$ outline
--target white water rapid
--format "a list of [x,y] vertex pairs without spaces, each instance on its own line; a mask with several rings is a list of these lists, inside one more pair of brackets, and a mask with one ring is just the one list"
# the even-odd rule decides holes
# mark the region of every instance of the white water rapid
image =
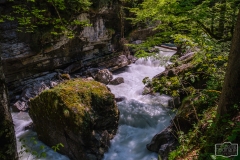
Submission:
[[[143,78],[147,77],[151,78],[160,72],[164,71],[164,67],[160,66],[160,61],[151,59],[143,60],[145,59],[140,59],[133,64],[121,69],[114,73],[114,77],[123,77],[125,82],[116,86],[108,85],[115,97],[123,97],[127,98],[123,102],[118,102],[118,107],[120,111],[120,116],[118,132],[112,141],[108,152],[104,156],[104,160],[156,160],[158,155],[146,149],[146,144],[150,143],[153,136],[164,129],[165,127],[169,125],[171,112],[163,106],[167,104],[169,97],[156,95],[141,95],[144,87],[142,80]],[[31,160],[35,159],[42,160],[69,160],[69,158],[54,151],[49,147],[48,147],[38,140],[35,132],[29,130],[25,130],[24,127],[32,122],[28,114],[28,113],[21,112],[19,113],[12,113],[18,145],[18,151],[20,152],[27,148],[31,153],[25,152],[19,155],[21,160]],[[174,51],[161,48],[160,55],[169,57],[173,55]],[[42,154],[46,154],[46,158],[37,158],[36,155],[39,156]],[[21,139],[25,141],[18,141]]]
[[[165,96],[153,95],[142,95],[142,93],[144,86],[142,82],[143,78],[147,77],[151,78],[165,69],[164,67],[159,66],[160,62],[158,60],[148,59],[140,59],[134,64],[132,64],[114,73],[114,77],[124,77],[124,83],[116,86],[108,85],[112,92],[117,97],[123,97],[127,98],[123,101],[118,103],[118,107],[120,111],[120,118],[118,131],[116,136],[111,142],[111,146],[108,152],[105,153],[104,160],[157,160],[157,154],[151,152],[146,149],[146,145],[151,142],[151,140],[155,134],[161,131],[170,124],[171,115],[170,117],[171,112],[165,107],[170,97]],[[176,52],[164,49],[165,52],[161,52],[161,55],[166,56],[170,56]]]

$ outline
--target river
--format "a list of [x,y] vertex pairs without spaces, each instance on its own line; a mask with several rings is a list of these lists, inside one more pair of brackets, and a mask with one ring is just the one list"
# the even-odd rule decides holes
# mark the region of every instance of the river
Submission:
[[[121,69],[113,73],[115,77],[124,77],[124,83],[115,86],[113,85],[108,85],[115,97],[125,97],[125,101],[118,102],[118,106],[120,113],[119,127],[116,135],[112,141],[111,139],[111,145],[108,152],[104,156],[104,160],[153,160],[157,159],[157,154],[149,151],[146,148],[146,144],[150,143],[151,140],[154,135],[162,130],[169,125],[172,112],[166,107],[169,97],[161,95],[141,95],[144,87],[142,80],[143,78],[147,77],[151,78],[165,69],[164,67],[160,65],[163,62],[152,58],[146,59],[138,59],[135,63]],[[35,132],[29,130],[25,130],[24,127],[32,122],[28,114],[23,112],[18,113],[12,113],[18,145],[18,151],[20,152],[23,145],[32,153],[24,152],[19,156],[21,160],[43,159],[52,160],[68,160],[68,157],[65,156],[53,151],[50,147],[45,146],[42,142],[37,140],[37,136]],[[173,51],[161,48],[160,55],[169,57],[174,54],[175,51]],[[36,155],[40,155],[46,153],[46,158],[36,158]],[[20,141],[20,139],[24,139],[24,141]]]

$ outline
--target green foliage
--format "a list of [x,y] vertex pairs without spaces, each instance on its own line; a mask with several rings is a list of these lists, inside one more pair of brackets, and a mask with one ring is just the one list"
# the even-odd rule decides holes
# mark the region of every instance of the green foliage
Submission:
[[[180,62],[177,57],[172,58],[173,64],[166,69],[172,69],[172,72],[164,72],[167,74],[151,80],[146,78],[142,81],[152,88],[156,92],[173,96],[187,97],[183,102],[177,115],[192,122],[193,126],[189,133],[178,132],[178,138],[180,145],[176,150],[170,153],[169,159],[186,159],[188,155],[193,156],[194,153],[197,159],[209,159],[213,158],[220,159],[227,159],[220,157],[214,157],[214,144],[228,141],[235,142],[239,142],[239,123],[229,117],[217,124],[215,120],[217,104],[221,91],[225,73],[230,45],[230,41],[233,34],[234,25],[235,25],[240,2],[237,0],[223,0],[219,1],[213,0],[144,0],[139,6],[129,9],[137,17],[129,18],[136,26],[145,27],[154,27],[158,33],[154,36],[149,38],[139,45],[129,45],[137,51],[137,56],[144,57],[148,57],[152,56],[157,52],[150,52],[152,46],[170,42],[174,43],[177,47],[178,53],[183,54],[191,52],[195,52],[194,57]],[[234,110],[239,112],[239,105],[233,106]]]
[[[2,100],[1,105],[2,109],[1,110],[2,114],[0,118],[0,139],[1,143],[0,152],[0,159],[3,160],[14,159],[16,155],[16,151],[15,148],[16,144],[15,139],[15,134],[13,126],[13,123],[10,117],[11,116],[8,110],[7,105],[7,101],[5,98],[6,94],[5,89],[6,88],[2,87],[6,85],[2,84],[1,84],[1,88],[2,94],[1,92],[1,97],[4,97],[0,100]],[[0,68],[1,75],[1,83],[5,82],[4,81],[4,77],[2,77],[3,73],[2,72],[2,68]]]
[[[240,138],[239,136],[240,132],[239,127],[239,122],[235,120],[227,115],[224,117],[219,121],[218,122],[214,121],[213,121],[211,126],[208,127],[204,134],[205,136],[205,143],[201,143],[201,149],[199,155],[200,158],[206,159],[211,154],[215,155],[214,154],[214,147],[216,143],[230,142],[234,143],[238,143]],[[220,159],[222,157],[217,157],[217,159]]]
[[[22,144],[19,152],[18,152],[20,159],[24,154],[28,154],[28,159],[31,158],[30,155],[34,156],[32,157],[33,159],[46,158],[47,156],[46,149],[44,145],[40,145],[39,147],[39,145],[36,138],[35,137],[31,137],[30,139],[23,138],[19,138],[21,139],[19,140]],[[65,146],[61,143],[60,143],[56,144],[57,145],[51,147],[55,152],[60,150],[61,147],[63,147]]]
[[[162,94],[167,94],[171,96],[189,95],[198,95],[203,101],[207,98],[213,99],[208,103],[215,103],[219,95],[221,90],[227,63],[227,59],[229,50],[228,46],[229,42],[220,43],[212,40],[210,41],[207,36],[202,36],[204,37],[199,37],[197,42],[193,42],[188,40],[184,40],[186,45],[189,45],[190,48],[198,46],[197,53],[195,53],[193,59],[190,61],[179,61],[176,57],[171,65],[167,67],[168,70],[172,68],[172,75],[162,77],[153,79],[151,82],[147,82],[151,85],[155,92],[159,92]],[[182,38],[176,38],[182,41]]]
[[80,20],[76,18],[79,13],[88,9],[91,4],[91,2],[87,0],[49,0],[45,1],[31,0],[17,1],[19,0],[10,0],[13,4],[12,6],[13,12],[8,15],[1,15],[1,21],[6,20],[16,20],[19,24],[18,31],[23,32],[27,32],[31,33],[37,30],[41,30],[41,31],[50,29],[51,34],[56,35],[64,35],[70,38],[74,38],[74,26],[84,26],[89,25],[88,23]]
[[224,1],[208,0],[203,1],[197,0],[144,0],[141,4],[129,10],[137,16],[133,18],[129,18],[136,26],[154,27],[159,32],[152,37],[151,37],[141,44],[134,47],[140,52],[140,55],[147,56],[147,54],[141,54],[145,51],[152,46],[157,45],[168,42],[174,42],[179,48],[179,52],[184,53],[193,44],[202,45],[197,43],[198,39],[204,34],[213,39],[220,41],[230,41],[233,33],[233,29],[236,22],[237,15],[238,11],[239,1],[237,0],[228,0]]
[[[174,151],[170,152],[169,159],[173,160],[179,158],[183,158],[195,151],[196,156],[199,159],[205,159],[210,158],[211,155],[214,155],[214,144],[229,141],[233,142],[239,139],[239,124],[228,118],[220,124],[215,123],[217,104],[221,91],[228,58],[229,46],[229,42],[218,42],[208,38],[208,36],[201,36],[191,46],[195,47],[197,43],[197,51],[192,59],[180,61],[176,58],[174,59],[173,64],[167,67],[167,69],[178,70],[177,74],[172,74],[151,80],[144,79],[145,84],[150,84],[155,91],[173,96],[188,96],[182,101],[182,105],[178,111],[177,115],[193,123],[193,128],[188,133],[178,132],[178,139],[180,146]],[[185,65],[191,66],[189,68],[182,70],[178,69]],[[237,105],[232,108],[238,109]],[[195,137],[201,137],[198,139]],[[220,157],[216,158],[220,160]]]
[[99,1],[94,1],[93,3],[93,7],[99,8],[104,6],[111,5],[111,3],[114,1],[112,0],[97,0]]
[[61,143],[56,144],[58,145],[52,146],[52,148],[55,152],[60,150],[60,147],[64,147],[65,146]]
[[[219,156],[215,156],[215,144],[218,143],[230,142],[234,143],[238,143],[240,139],[239,134],[240,136],[240,123],[235,119],[228,116],[224,117],[224,118],[217,122],[216,120],[217,116],[216,113],[217,106],[208,106],[208,108],[201,112],[197,111],[199,119],[193,126],[191,130],[184,134],[183,132],[178,132],[178,138],[180,145],[177,149],[171,152],[168,159],[172,160],[185,157],[192,156],[191,152],[195,151],[196,159],[215,159],[219,160],[224,159],[230,159],[228,158]],[[202,105],[201,103],[197,105]]]
[[236,22],[236,18],[239,1],[235,0],[226,0],[226,2],[219,2],[212,0],[201,1],[197,0],[144,0],[142,4],[135,8],[130,9],[131,12],[135,13],[136,17],[131,19],[134,23],[143,23],[147,25],[155,24],[160,21],[159,25],[156,27],[163,31],[162,35],[168,36],[176,34],[198,34],[197,32],[203,31],[213,37],[224,38],[216,36],[220,30],[218,22],[223,21],[224,25],[223,31],[227,33],[223,36],[228,36],[232,26]]
[[181,83],[178,76],[173,76],[175,77],[163,77],[159,80],[153,80],[152,85],[154,86],[153,89],[158,92],[162,94],[165,94],[170,95],[174,97],[180,96],[179,95],[179,91],[180,93],[179,89],[181,88]]
[[[47,155],[45,151],[45,146],[41,145],[41,146],[38,147],[40,148],[36,148],[36,146],[38,143],[36,138],[35,137],[31,137],[29,140],[21,138],[20,139],[19,141],[22,143],[20,150],[18,153],[18,154],[20,158],[25,154],[29,154],[28,156],[28,160],[31,154],[34,158],[35,159],[42,158],[46,158]],[[27,145],[28,142],[31,145]],[[41,151],[36,151],[39,150]]]

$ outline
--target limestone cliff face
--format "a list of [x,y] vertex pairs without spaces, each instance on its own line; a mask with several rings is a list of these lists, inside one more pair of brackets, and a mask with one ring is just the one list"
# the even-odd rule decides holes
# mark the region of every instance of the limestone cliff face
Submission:
[[[92,25],[78,30],[75,38],[69,40],[66,36],[59,39],[52,40],[43,34],[35,33],[31,35],[22,33],[20,34],[16,32],[17,24],[13,22],[0,23],[0,45],[6,78],[6,80],[10,87],[10,89],[20,85],[22,80],[38,76],[46,72],[53,71],[56,69],[60,69],[70,73],[80,70],[84,70],[88,67],[106,67],[99,65],[122,54],[115,52],[117,50],[117,46],[113,44],[114,40],[118,41],[120,33],[120,27],[117,10],[119,4],[114,4],[114,5],[86,13],[83,13],[78,16],[78,19],[87,21]],[[114,67],[115,64],[111,64],[108,68]]]

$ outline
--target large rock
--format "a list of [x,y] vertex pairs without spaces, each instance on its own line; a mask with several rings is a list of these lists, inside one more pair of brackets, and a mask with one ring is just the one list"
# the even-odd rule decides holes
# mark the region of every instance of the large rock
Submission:
[[[11,101],[10,106],[12,107],[12,111],[25,111],[29,109],[28,103],[29,99],[30,99],[40,94],[41,92],[50,88],[52,88],[65,79],[67,79],[69,75],[67,74],[58,74],[55,72],[51,73],[47,73],[41,77],[34,78],[22,81],[22,85],[17,86],[19,87],[14,88],[14,92],[10,92]],[[18,94],[17,96],[11,96],[15,94]],[[12,89],[11,86],[9,86],[10,90]],[[20,93],[22,94],[19,95],[19,92]]]
[[110,71],[113,71],[126,66],[130,64],[132,63],[130,62],[134,62],[134,57],[130,56],[129,54],[128,58],[129,56],[129,60],[126,55],[118,55],[120,56],[115,56],[115,57],[108,61],[105,61],[99,64],[100,67],[104,67],[103,66],[107,68],[109,68]]
[[104,70],[99,70],[97,74],[96,74],[94,78],[95,78],[95,80],[105,84],[108,84],[113,78],[113,76],[111,72],[107,69],[102,69]]
[[148,150],[155,152],[159,154],[163,160],[167,160],[168,158],[169,153],[174,150],[175,150],[178,144],[178,142],[176,138],[175,138],[177,135],[173,128],[175,127],[172,125],[170,125],[170,126],[166,128],[161,132],[155,135],[152,139],[150,143],[146,146]]
[[[197,122],[194,110],[188,100],[185,100],[185,101],[180,107],[177,114],[171,122],[171,124],[161,132],[155,135],[152,139],[150,143],[146,146],[148,150],[158,153],[161,156],[162,160],[168,160],[169,153],[174,150],[176,149],[179,144],[177,139],[180,131],[186,134],[193,126],[192,123],[196,123]],[[175,101],[177,101],[177,97]]]
[[110,139],[112,139],[116,132],[118,126],[119,112],[115,100],[114,95],[109,91],[105,85],[98,82],[80,79],[76,79],[63,82],[64,83],[58,85],[51,89],[43,91],[40,95],[30,100],[30,109],[29,113],[35,125],[35,129],[38,135],[39,139],[49,146],[54,146],[57,144],[61,143],[65,146],[59,150],[59,152],[66,155],[71,159],[76,160],[84,160],[93,159],[98,160],[102,159],[104,153],[108,148],[110,143]]
[[114,85],[118,85],[122,83],[124,83],[124,78],[122,77],[118,77],[116,78],[109,82],[111,83],[108,84]]

